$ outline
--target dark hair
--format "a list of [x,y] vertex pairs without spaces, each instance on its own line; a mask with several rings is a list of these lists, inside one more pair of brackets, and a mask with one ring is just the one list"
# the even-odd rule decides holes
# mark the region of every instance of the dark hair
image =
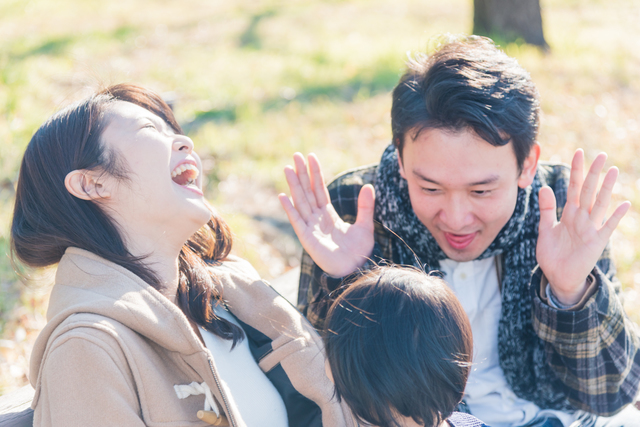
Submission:
[[[97,170],[123,181],[127,180],[128,171],[115,152],[107,150],[100,140],[106,125],[105,112],[111,102],[118,101],[130,102],[144,108],[160,117],[178,134],[183,133],[170,108],[157,93],[132,84],[119,84],[105,89],[56,113],[36,131],[26,149],[19,173],[11,232],[11,244],[12,256],[33,269],[57,264],[68,247],[77,247],[94,253],[131,271],[156,289],[160,289],[160,282],[157,276],[144,262],[145,257],[135,257],[129,252],[115,223],[97,203],[72,196],[67,190],[64,183],[66,175],[73,170]],[[243,336],[241,329],[214,314],[213,303],[221,298],[215,287],[217,280],[208,273],[204,260],[218,261],[226,258],[232,247],[231,232],[226,223],[213,212],[208,223],[192,236],[183,247],[179,256],[179,285],[177,293],[177,303],[187,317],[223,338],[233,340],[235,345]]]
[[514,58],[510,58],[487,38],[472,36],[461,40],[446,42],[433,54],[420,56],[408,62],[408,68],[393,91],[391,116],[393,141],[401,155],[408,132],[416,132],[411,136],[414,140],[422,130],[431,128],[446,129],[458,132],[470,128],[480,137],[494,146],[502,146],[512,141],[519,170],[522,170],[524,161],[536,140],[539,126],[539,96],[528,72],[523,69]]
[[359,278],[338,297],[330,309],[325,326],[324,339],[327,358],[333,375],[337,400],[344,400],[359,420],[381,427],[400,427],[396,417],[400,414],[426,426],[437,426],[453,412],[463,396],[472,358],[472,334],[468,318],[456,297],[443,280],[414,268],[402,267],[378,267]]

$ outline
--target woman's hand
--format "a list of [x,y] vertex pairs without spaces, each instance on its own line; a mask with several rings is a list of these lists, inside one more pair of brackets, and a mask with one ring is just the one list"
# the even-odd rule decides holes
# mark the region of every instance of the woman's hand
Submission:
[[358,210],[356,222],[352,224],[344,222],[337,214],[330,200],[318,159],[313,153],[308,156],[308,167],[303,155],[297,152],[294,156],[295,169],[288,165],[284,171],[293,202],[284,194],[278,195],[283,207],[303,247],[321,269],[333,277],[343,277],[353,272],[364,264],[373,251],[374,243],[374,228],[373,219],[375,194],[373,186],[367,184],[361,189],[358,199]]

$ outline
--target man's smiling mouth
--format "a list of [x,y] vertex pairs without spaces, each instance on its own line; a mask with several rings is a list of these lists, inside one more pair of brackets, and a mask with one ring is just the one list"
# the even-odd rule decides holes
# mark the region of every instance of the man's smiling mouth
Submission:
[[464,249],[472,243],[478,233],[477,232],[461,235],[449,233],[444,233],[445,238],[451,247],[455,249],[460,250]]

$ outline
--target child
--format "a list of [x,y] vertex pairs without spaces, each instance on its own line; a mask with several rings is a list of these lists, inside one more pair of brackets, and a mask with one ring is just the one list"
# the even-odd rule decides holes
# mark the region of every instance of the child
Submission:
[[454,412],[462,398],[471,364],[472,350],[472,336],[470,324],[461,305],[443,280],[414,268],[398,267],[378,267],[362,275],[340,295],[330,309],[325,326],[325,345],[328,363],[335,385],[335,397],[346,402],[359,422],[378,427],[450,426],[459,427],[479,427],[485,425],[471,415]]

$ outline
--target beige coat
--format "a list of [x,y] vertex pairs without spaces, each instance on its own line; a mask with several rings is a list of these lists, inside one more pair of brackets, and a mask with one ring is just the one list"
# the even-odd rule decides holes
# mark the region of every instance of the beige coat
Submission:
[[[206,426],[195,414],[204,408],[204,395],[190,396],[183,400],[177,398],[173,385],[205,382],[210,388],[218,406],[234,427],[245,425],[219,379],[211,353],[203,346],[179,308],[128,270],[84,250],[69,247],[59,265],[47,315],[48,323],[38,338],[31,357],[31,382],[36,391],[32,406],[35,410],[34,426]],[[274,350],[259,363],[264,372],[280,363],[298,391],[321,406],[324,427],[353,426],[349,410],[335,402],[332,386],[325,374],[320,338],[310,325],[289,303],[258,277],[256,272],[244,261],[232,258],[214,270],[223,283],[223,296],[235,316],[273,339]]]

